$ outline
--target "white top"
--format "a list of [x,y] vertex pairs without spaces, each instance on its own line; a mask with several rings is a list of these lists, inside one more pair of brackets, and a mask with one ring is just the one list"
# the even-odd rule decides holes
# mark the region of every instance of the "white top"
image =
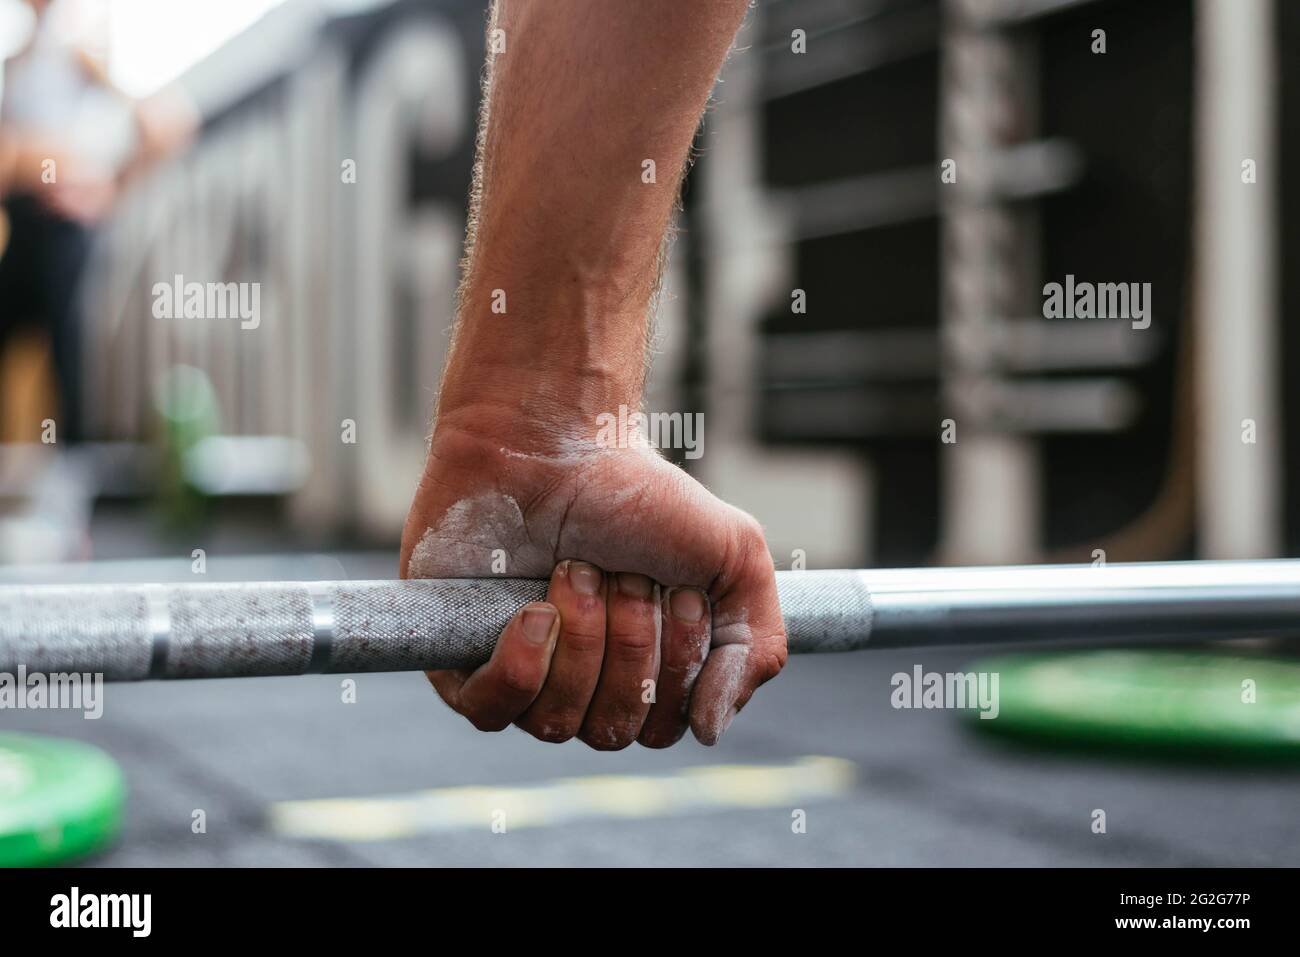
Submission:
[[71,152],[115,170],[123,166],[135,148],[136,132],[130,106],[113,92],[95,83],[86,73],[80,61],[77,48],[58,34],[55,3],[39,21],[31,43],[26,50],[5,63],[3,99],[0,103],[0,123],[61,140]]

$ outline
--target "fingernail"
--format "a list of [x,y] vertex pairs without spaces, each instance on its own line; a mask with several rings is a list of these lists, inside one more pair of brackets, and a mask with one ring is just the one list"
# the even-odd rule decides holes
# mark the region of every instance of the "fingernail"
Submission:
[[679,620],[692,623],[700,621],[704,614],[705,604],[704,596],[700,591],[690,588],[675,588],[670,597],[670,605],[672,613]]
[[524,613],[522,630],[526,639],[535,644],[540,645],[545,644],[549,639],[557,618],[556,609],[549,605],[537,604],[527,608]]
[[651,579],[643,575],[631,573],[620,573],[618,577],[619,591],[626,596],[644,599],[651,597],[654,584]]
[[574,561],[569,564],[568,574],[575,591],[582,595],[594,596],[599,592],[602,582],[602,573],[597,567],[584,562]]

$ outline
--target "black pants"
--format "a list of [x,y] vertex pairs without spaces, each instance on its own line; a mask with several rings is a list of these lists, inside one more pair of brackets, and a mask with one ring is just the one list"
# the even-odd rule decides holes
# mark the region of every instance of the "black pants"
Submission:
[[60,398],[60,412],[56,427],[59,445],[81,439],[81,328],[77,292],[89,251],[91,234],[87,228],[53,214],[31,195],[14,195],[3,202],[11,228],[10,240],[0,257],[0,349],[13,330],[25,325],[44,330],[50,335]]

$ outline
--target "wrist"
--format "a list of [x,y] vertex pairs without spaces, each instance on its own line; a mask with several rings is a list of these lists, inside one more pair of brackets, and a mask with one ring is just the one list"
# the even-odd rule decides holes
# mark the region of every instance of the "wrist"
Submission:
[[620,407],[639,409],[646,370],[645,304],[628,313],[626,296],[584,282],[549,282],[546,288],[517,285],[504,294],[504,313],[491,307],[503,298],[477,285],[467,288],[460,311],[452,352],[440,388],[436,428],[450,424],[461,430],[485,429],[499,435],[517,435],[536,444],[594,439],[601,413],[616,413]]
[[611,416],[618,417],[621,405],[627,414],[640,408],[638,401],[618,400],[601,401],[591,396],[584,402],[575,401],[572,393],[560,395],[553,394],[549,383],[540,383],[534,387],[515,381],[509,388],[485,387],[470,401],[448,402],[445,395],[440,396],[433,431],[434,442],[449,434],[484,440],[502,449],[540,455],[574,454],[600,449],[602,430]]
[[620,408],[635,410],[640,409],[640,389],[598,370],[568,371],[558,375],[554,369],[514,368],[496,363],[459,372],[450,368],[439,397],[434,426],[434,436],[450,432],[490,439],[503,448],[539,454],[569,453],[598,448],[602,425],[611,414],[618,416]]

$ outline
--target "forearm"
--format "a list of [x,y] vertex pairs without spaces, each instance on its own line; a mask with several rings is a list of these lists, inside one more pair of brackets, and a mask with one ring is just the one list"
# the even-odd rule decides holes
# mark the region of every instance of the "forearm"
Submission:
[[659,275],[659,261],[694,131],[749,0],[638,0],[629,3],[588,0],[498,0],[490,30],[504,30],[505,50],[491,58],[465,272],[453,351],[443,382],[438,414],[443,419],[469,407],[479,411],[489,395],[504,408],[526,407],[537,418],[578,421],[639,400],[645,364],[646,326]]

